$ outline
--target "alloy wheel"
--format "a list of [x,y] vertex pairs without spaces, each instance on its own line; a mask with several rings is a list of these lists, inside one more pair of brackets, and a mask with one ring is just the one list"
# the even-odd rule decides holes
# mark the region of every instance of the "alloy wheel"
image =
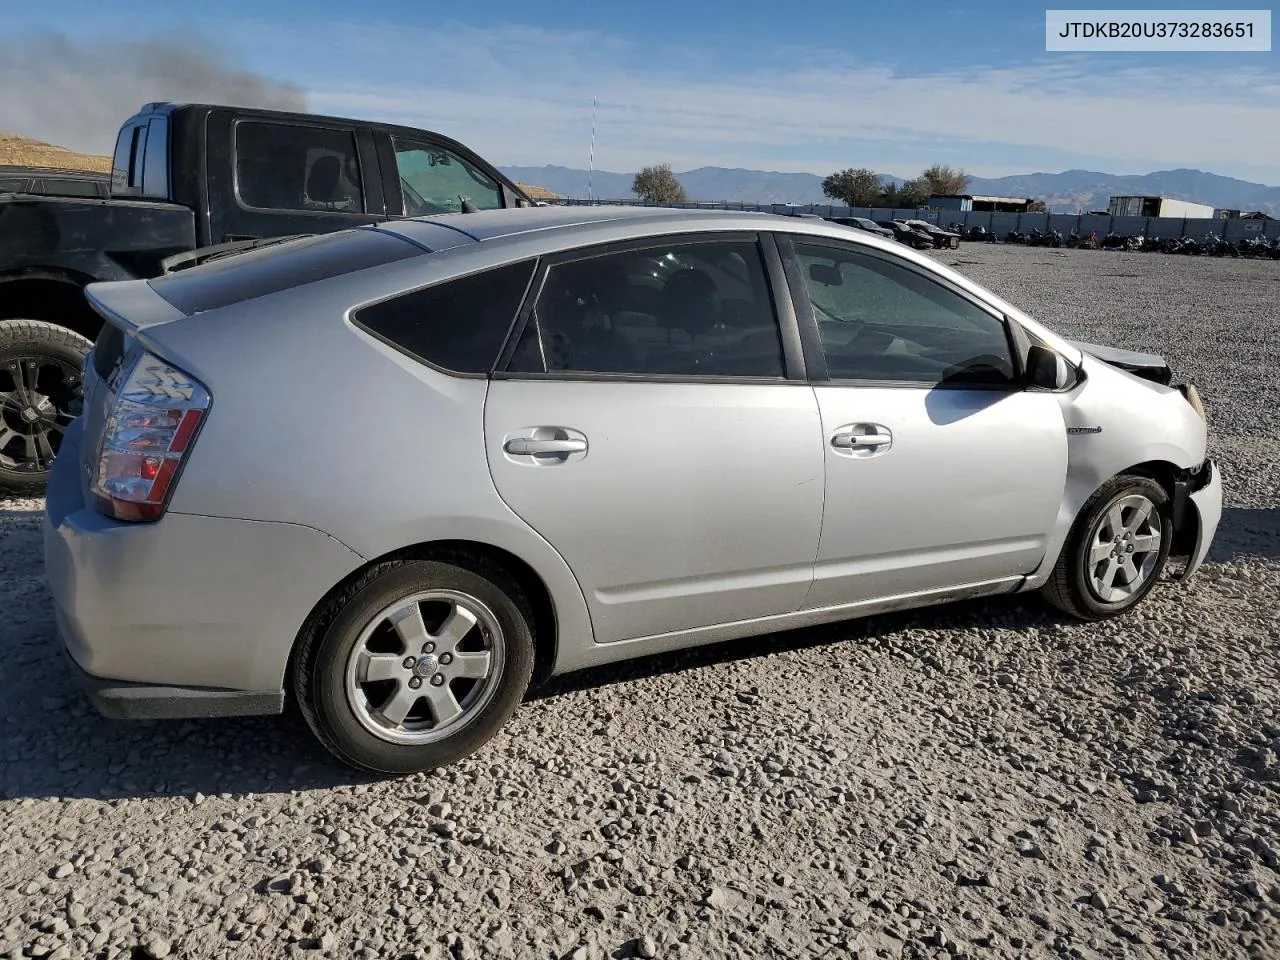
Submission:
[[413,594],[384,608],[366,625],[349,655],[345,671],[347,696],[354,715],[363,728],[381,739],[397,744],[418,745],[437,742],[456,733],[479,714],[494,696],[503,672],[506,649],[504,633],[492,611],[478,599],[460,591],[440,589]]
[[1096,522],[1090,537],[1086,565],[1087,580],[1091,591],[1103,603],[1122,602],[1140,591],[1150,578],[1159,561],[1162,539],[1162,518],[1157,505],[1143,494],[1131,494],[1115,500]]
[[0,466],[14,471],[40,473],[50,468],[67,427],[80,412],[83,386],[79,369],[68,363],[51,357],[13,356],[0,363]]

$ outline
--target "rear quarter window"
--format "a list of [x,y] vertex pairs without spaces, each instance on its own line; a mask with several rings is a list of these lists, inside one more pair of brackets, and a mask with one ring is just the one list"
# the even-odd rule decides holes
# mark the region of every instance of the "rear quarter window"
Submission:
[[491,371],[506,340],[532,276],[536,261],[529,260],[454,279],[363,307],[352,316],[356,325],[409,355],[448,372],[467,374],[486,374]]
[[151,280],[150,284],[157,294],[187,315],[219,308],[269,295],[288,289],[424,254],[422,249],[393,234],[364,228],[321,234],[228,256]]

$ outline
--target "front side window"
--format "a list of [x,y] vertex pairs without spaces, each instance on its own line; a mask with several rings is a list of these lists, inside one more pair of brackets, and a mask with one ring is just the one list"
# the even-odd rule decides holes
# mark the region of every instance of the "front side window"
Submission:
[[503,204],[500,184],[480,169],[447,149],[427,143],[392,137],[399,179],[404,201],[404,214],[411,217],[462,211],[464,201],[477,210],[502,208]]
[[235,128],[237,193],[242,203],[253,208],[298,211],[363,213],[364,201],[354,132],[294,124],[242,121]]
[[780,333],[760,248],[754,240],[720,240],[665,245],[616,252],[557,264],[549,269],[534,310],[511,364],[514,371],[604,373],[665,376],[781,378],[785,375]]
[[927,385],[1011,385],[1015,379],[1015,368],[1004,322],[949,289],[905,265],[848,248],[796,242],[795,251],[820,335],[830,378],[919,383]]

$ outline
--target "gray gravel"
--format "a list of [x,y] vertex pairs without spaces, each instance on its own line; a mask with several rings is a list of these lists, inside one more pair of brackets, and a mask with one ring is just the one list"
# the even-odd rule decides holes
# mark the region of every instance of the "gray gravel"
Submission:
[[1280,686],[1280,319],[1280,265],[1121,253],[968,246],[938,254],[1070,336],[1163,353],[1204,392],[1227,485],[1227,510],[1211,560],[1190,587],[1161,586],[1134,615],[1112,624],[1081,625],[1061,619],[1033,598],[970,603],[724,645],[566,678],[534,696],[504,733],[473,759],[432,775],[374,783],[334,767],[293,717],[200,722],[130,723],[100,721],[78,695],[58,652],[41,576],[38,501],[0,503],[0,929],[0,958],[467,957],[1276,957],[1280,951]]

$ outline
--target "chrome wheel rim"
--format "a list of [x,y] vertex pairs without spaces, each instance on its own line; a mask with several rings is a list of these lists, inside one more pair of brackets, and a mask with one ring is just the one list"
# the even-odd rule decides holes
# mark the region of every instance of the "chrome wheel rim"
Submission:
[[1086,566],[1090,589],[1099,600],[1105,603],[1123,602],[1142,590],[1154,573],[1161,552],[1162,524],[1159,509],[1151,499],[1141,494],[1131,494],[1115,500],[1095,523],[1090,537]]
[[505,636],[493,612],[479,599],[458,591],[441,589],[417,593],[387,606],[366,624],[348,658],[345,674],[348,703],[361,726],[381,739],[398,744],[417,745],[437,742],[457,733],[475,718],[493,698],[502,675],[505,658]]
[[50,469],[67,426],[79,414],[82,395],[80,372],[74,365],[49,357],[15,356],[0,362],[0,467],[19,472],[41,473]]

